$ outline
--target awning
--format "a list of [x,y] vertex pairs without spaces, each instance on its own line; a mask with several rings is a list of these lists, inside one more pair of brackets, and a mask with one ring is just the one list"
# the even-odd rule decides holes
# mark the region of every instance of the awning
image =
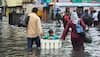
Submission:
[[81,6],[92,7],[92,6],[96,7],[100,6],[100,3],[55,3],[55,6],[62,7],[68,6],[70,7],[73,6],[71,7]]

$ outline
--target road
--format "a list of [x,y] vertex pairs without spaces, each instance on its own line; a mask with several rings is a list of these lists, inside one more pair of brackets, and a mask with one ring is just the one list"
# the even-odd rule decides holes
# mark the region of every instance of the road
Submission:
[[[48,49],[42,49],[40,50],[36,48],[33,48],[33,53],[32,55],[28,55],[27,49],[25,48],[27,48],[26,33],[26,29],[22,27],[13,26],[13,27],[8,24],[8,19],[6,18],[5,17],[1,23],[0,21],[0,57],[100,57],[100,33],[98,30],[97,32],[97,28],[90,28],[89,33],[89,34],[91,37],[93,41],[92,43],[88,44],[85,43],[84,46],[85,44],[85,51],[83,52],[79,51],[75,52],[72,50],[72,47],[70,39],[70,32],[66,38],[66,40],[65,40],[63,45],[62,48],[58,49],[52,49],[46,50]],[[47,31],[51,28],[55,30],[53,31],[57,32],[55,33],[60,36],[63,30],[63,26],[59,27],[54,26],[57,24],[54,22],[50,23],[42,23],[43,29],[46,35]]]

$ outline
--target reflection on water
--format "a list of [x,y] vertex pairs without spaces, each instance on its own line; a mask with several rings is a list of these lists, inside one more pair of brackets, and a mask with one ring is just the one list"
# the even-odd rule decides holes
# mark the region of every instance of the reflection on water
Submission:
[[89,53],[82,50],[78,50],[80,51],[72,51],[71,57],[91,57],[91,55]]
[[72,51],[72,53],[71,57],[85,57],[84,52],[85,51]]
[[[7,25],[9,24],[6,22],[0,22],[0,57],[100,57],[100,48],[99,50],[100,46],[100,39],[98,35],[96,35],[100,32],[96,31],[96,29],[92,28],[90,30],[90,35],[92,36],[93,40],[93,42],[89,44],[85,44],[85,51],[72,51],[72,48],[70,40],[70,35],[67,35],[69,36],[65,38],[67,38],[64,43],[64,46],[60,49],[52,49],[48,50],[46,49],[42,50],[44,49],[40,50],[35,48],[33,48],[33,52],[32,55],[28,55],[27,48],[26,50],[27,46],[26,48],[27,43],[26,38],[26,32],[25,28],[19,27],[21,28],[14,26]],[[43,24],[43,29],[46,34],[47,32],[50,28],[53,28],[54,30],[57,34],[57,35],[61,35],[62,31],[63,31],[63,27],[55,27],[55,24],[51,23],[53,24],[49,24],[45,23],[47,24]]]
[[36,48],[33,48],[32,54],[27,56],[30,57],[41,57],[40,54],[41,54],[41,50]]

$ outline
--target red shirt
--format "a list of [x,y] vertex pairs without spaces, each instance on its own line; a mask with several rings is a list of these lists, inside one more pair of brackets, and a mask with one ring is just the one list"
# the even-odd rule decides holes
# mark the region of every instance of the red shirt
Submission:
[[70,19],[70,16],[66,15],[65,14],[64,19],[67,23]]

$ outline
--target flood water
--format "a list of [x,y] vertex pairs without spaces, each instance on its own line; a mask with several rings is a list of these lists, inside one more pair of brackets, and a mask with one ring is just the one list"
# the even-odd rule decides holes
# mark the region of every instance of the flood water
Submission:
[[[5,19],[1,22],[0,23],[0,57],[100,57],[100,33],[98,30],[97,32],[97,28],[90,28],[89,33],[89,34],[91,37],[93,41],[94,42],[87,44],[88,43],[83,44],[85,45],[85,51],[74,51],[73,52],[71,43],[70,38],[70,32],[66,38],[66,40],[65,40],[63,45],[62,48],[58,49],[48,49],[50,50],[46,49],[42,49],[40,50],[36,48],[33,48],[33,52],[32,55],[28,55],[27,48],[26,33],[26,29],[22,27],[18,27],[14,26],[13,27],[8,24],[8,22],[7,18],[3,18]],[[42,23],[43,29],[45,33],[46,34],[49,28],[50,28],[54,29],[55,33],[59,35],[60,36],[63,30],[63,26],[61,27],[57,27],[55,26],[55,22],[51,23]]]

